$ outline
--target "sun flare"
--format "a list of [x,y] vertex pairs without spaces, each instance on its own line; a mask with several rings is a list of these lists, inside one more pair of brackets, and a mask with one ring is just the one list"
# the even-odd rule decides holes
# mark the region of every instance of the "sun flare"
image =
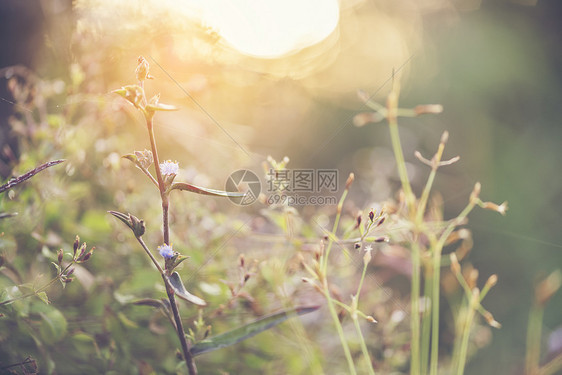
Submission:
[[226,43],[241,53],[260,58],[277,58],[297,51],[320,42],[333,32],[338,25],[339,17],[339,6],[337,0],[309,0],[305,2],[298,0],[286,0],[282,1],[270,0],[253,1],[249,0],[230,1],[218,0],[212,0],[203,2],[205,22],[223,38]]

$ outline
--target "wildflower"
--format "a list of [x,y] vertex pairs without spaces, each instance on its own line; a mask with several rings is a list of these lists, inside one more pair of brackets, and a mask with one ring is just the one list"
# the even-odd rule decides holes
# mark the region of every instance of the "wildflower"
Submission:
[[373,249],[372,246],[373,245],[367,245],[364,250],[365,252],[363,259],[364,263],[364,264],[368,264],[371,261],[372,257],[371,253]]
[[346,181],[345,189],[348,191],[355,178],[354,175],[354,173],[350,173],[347,180]]
[[159,253],[159,254],[167,260],[172,258],[174,256],[174,252],[172,248],[172,246],[165,244],[163,245],[158,247]]
[[137,59],[138,64],[136,69],[135,72],[137,79],[137,80],[141,82],[147,79],[153,79],[153,78],[149,73],[149,64],[147,60],[142,56],[139,56],[138,61]]
[[502,204],[498,205],[492,202],[484,202],[482,205],[483,208],[486,209],[498,212],[499,213],[504,216],[505,216],[506,212],[508,208],[507,202],[503,202]]
[[419,105],[414,108],[414,111],[416,115],[429,114],[438,114],[442,112],[443,112],[443,106],[438,104],[430,104],[428,105]]
[[179,171],[179,165],[177,162],[173,162],[169,160],[168,160],[163,163],[160,164],[160,168],[161,172],[164,176],[173,175],[177,175]]

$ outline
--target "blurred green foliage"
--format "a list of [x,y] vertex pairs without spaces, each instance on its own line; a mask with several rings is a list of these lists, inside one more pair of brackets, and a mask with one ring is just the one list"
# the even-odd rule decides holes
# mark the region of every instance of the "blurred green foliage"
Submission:
[[[13,172],[18,175],[46,161],[63,158],[68,161],[50,169],[0,197],[0,212],[18,212],[17,216],[0,220],[0,252],[4,261],[0,276],[0,290],[15,294],[14,285],[45,282],[54,274],[53,262],[59,247],[70,253],[76,234],[97,250],[90,262],[76,269],[76,280],[63,290],[58,284],[48,291],[50,306],[35,297],[19,301],[0,309],[0,364],[20,363],[29,355],[38,360],[41,373],[80,374],[171,374],[186,370],[177,368],[177,337],[162,314],[150,307],[131,304],[138,299],[165,297],[160,277],[136,243],[107,210],[130,212],[147,221],[146,241],[155,249],[160,243],[160,208],[154,188],[121,155],[148,147],[142,120],[123,101],[106,93],[132,80],[125,70],[143,50],[139,47],[115,46],[107,40],[94,48],[88,40],[78,40],[73,63],[52,57],[37,69],[45,73],[31,120],[19,112],[12,124],[20,139],[21,157]],[[489,331],[479,326],[485,349],[473,352],[466,373],[514,374],[523,364],[527,322],[536,278],[561,267],[562,176],[560,168],[562,80],[559,20],[554,16],[557,5],[541,1],[533,8],[496,1],[485,2],[479,10],[450,18],[426,18],[424,50],[413,55],[409,80],[401,96],[406,105],[430,102],[442,103],[446,111],[439,117],[403,121],[401,130],[416,192],[420,192],[426,171],[414,160],[413,149],[430,156],[443,129],[451,133],[447,151],[462,158],[460,163],[441,171],[435,184],[445,197],[446,217],[458,212],[476,180],[483,184],[482,198],[509,201],[510,210],[505,219],[476,210],[469,220],[475,243],[468,260],[485,278],[495,272],[500,280],[485,302],[503,327],[488,340]],[[303,208],[288,229],[285,214],[253,207],[243,211],[215,198],[178,193],[172,207],[172,240],[174,247],[191,257],[179,270],[188,289],[203,295],[209,304],[204,319],[215,335],[297,302],[317,302],[319,298],[302,284],[296,252],[306,249],[306,242],[286,241],[289,231],[312,240],[321,235],[309,219],[328,223],[334,212],[332,207]],[[341,128],[360,108],[305,92],[297,82],[261,81],[245,70],[242,75],[258,85],[235,86],[236,94],[212,92],[226,87],[210,74],[212,86],[202,94],[201,101],[221,123],[271,117],[254,131],[230,122],[226,129],[261,152],[291,156],[291,166],[308,168],[337,167],[343,180],[351,170],[357,177],[341,227],[353,226],[356,211],[391,197],[397,185],[386,127]],[[238,345],[196,358],[201,374],[301,374],[344,371],[343,356],[323,310],[313,317],[291,322]],[[188,103],[180,115],[164,115],[155,130],[162,145],[162,159],[179,159],[186,181],[221,188],[229,173],[243,166],[259,167]],[[363,304],[382,323],[369,329],[367,338],[381,372],[407,371],[407,328],[392,312],[406,309],[403,303],[406,274],[393,274],[383,279],[369,279]],[[344,298],[358,281],[357,261],[341,252],[334,278]],[[557,293],[545,308],[543,338],[561,326],[562,294]],[[249,280],[235,297],[227,285],[240,282],[239,255],[257,264]],[[238,113],[241,98],[258,94],[276,99],[258,108],[244,107],[245,115]],[[294,123],[307,123],[287,136],[282,125],[293,116],[290,104],[306,100]],[[199,314],[192,306],[181,305],[187,327],[194,329]],[[389,270],[378,264],[372,274],[381,275]],[[185,105],[185,97],[176,89],[175,100]],[[67,36],[52,43],[70,43]],[[172,90],[160,81],[156,88]],[[54,89],[63,79],[64,90]],[[444,336],[443,351],[449,350]]]

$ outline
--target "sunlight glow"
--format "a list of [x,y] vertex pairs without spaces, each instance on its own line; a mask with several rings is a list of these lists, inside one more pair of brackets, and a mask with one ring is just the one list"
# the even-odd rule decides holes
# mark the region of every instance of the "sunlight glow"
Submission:
[[239,0],[235,1],[219,0],[206,0],[200,4],[204,9],[204,18],[207,25],[216,31],[224,40],[229,45],[243,54],[261,58],[277,58],[297,51],[320,42],[332,33],[338,25],[339,17],[339,6],[337,0],[309,0],[305,1],[297,0]]

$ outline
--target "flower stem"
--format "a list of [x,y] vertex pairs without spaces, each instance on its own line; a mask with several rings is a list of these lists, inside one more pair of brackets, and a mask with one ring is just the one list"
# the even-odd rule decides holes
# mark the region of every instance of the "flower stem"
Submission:
[[449,224],[438,239],[438,241],[434,235],[430,235],[430,240],[431,246],[433,275],[431,297],[432,328],[431,335],[430,375],[437,375],[438,371],[438,354],[439,332],[439,312],[440,284],[441,256],[443,247],[447,239],[453,231],[467,216],[474,207],[477,201],[471,198],[470,202],[454,220],[451,220]]
[[153,155],[154,160],[154,164],[156,173],[158,185],[161,197],[163,214],[163,235],[165,244],[170,245],[169,236],[169,201],[168,196],[161,172],[158,154],[155,139],[153,127],[153,120],[151,116],[147,116],[147,127]]
[[399,175],[406,199],[406,202],[411,215],[414,211],[414,204],[415,198],[413,194],[407,173],[403,151],[401,145],[397,121],[399,88],[396,80],[394,82],[392,92],[389,94],[387,102],[387,118],[389,126],[391,141],[397,165]]
[[[424,298],[425,302],[423,308],[421,340],[421,374],[423,375],[427,374],[429,361],[430,336],[431,324],[431,316],[432,306],[430,301],[428,297]],[[432,284],[433,280],[431,276],[431,267],[425,267],[424,278],[424,294],[428,293],[432,288]]]
[[411,323],[411,356],[410,375],[416,375],[420,373],[420,323],[419,319],[420,303],[420,278],[421,258],[420,249],[417,236],[412,243],[412,269],[411,292]]
[[471,296],[471,300],[468,305],[469,305],[467,315],[464,323],[462,340],[458,357],[458,368],[456,372],[457,375],[463,375],[465,367],[468,350],[468,345],[470,333],[475,313],[475,308],[478,303],[478,291]]
[[544,309],[535,302],[531,308],[528,321],[526,345],[526,374],[534,375],[539,373],[540,347]]
[[0,302],[0,306],[6,305],[12,303],[16,301],[35,296],[42,292],[46,290],[57,281],[59,280],[62,275],[66,273],[69,268],[75,263],[73,262],[72,262],[66,266],[61,272],[57,274],[57,276],[49,281],[48,283],[41,287],[31,293],[26,294],[4,301]]
[[331,295],[327,278],[328,259],[330,254],[339,224],[341,216],[344,201],[348,193],[349,184],[347,185],[338,204],[337,208],[337,212],[332,231],[329,237],[329,241],[320,263],[322,284],[322,290],[325,296],[329,310],[341,343],[349,368],[350,374],[355,375],[357,374],[351,353],[340,322],[337,311],[336,312],[334,301]]
[[324,293],[330,313],[340,340],[348,365],[349,369],[351,375],[357,375],[355,367],[347,341],[344,334],[343,329],[333,302],[326,279],[323,284]]
[[[357,316],[357,309],[359,297],[363,284],[366,273],[368,266],[368,262],[364,260],[364,264],[362,272],[360,281],[355,295],[353,298],[352,311],[350,315],[354,323],[355,328],[360,340],[360,344],[363,356],[366,363],[367,370],[370,375],[375,375],[369,352],[365,342]],[[370,260],[370,253],[368,258]]]
[[192,375],[197,375],[197,370],[193,358],[189,349],[189,345],[186,339],[183,327],[183,325],[176,302],[174,292],[169,283],[164,275],[163,276],[166,286],[166,290],[170,303],[174,317],[175,322],[177,327],[177,333],[182,347],[182,351],[185,359],[189,374]]
[[[175,320],[177,334],[181,345],[184,358],[190,375],[197,375],[197,370],[194,361],[189,349],[189,345],[186,339],[179,311],[175,298],[175,293],[168,280],[165,272],[145,246],[143,246],[159,270],[165,283],[167,293]],[[153,156],[158,185],[161,197],[163,214],[163,239],[165,244],[170,245],[169,232],[169,198],[161,172],[153,126],[153,117],[150,115],[146,117],[147,127]]]

